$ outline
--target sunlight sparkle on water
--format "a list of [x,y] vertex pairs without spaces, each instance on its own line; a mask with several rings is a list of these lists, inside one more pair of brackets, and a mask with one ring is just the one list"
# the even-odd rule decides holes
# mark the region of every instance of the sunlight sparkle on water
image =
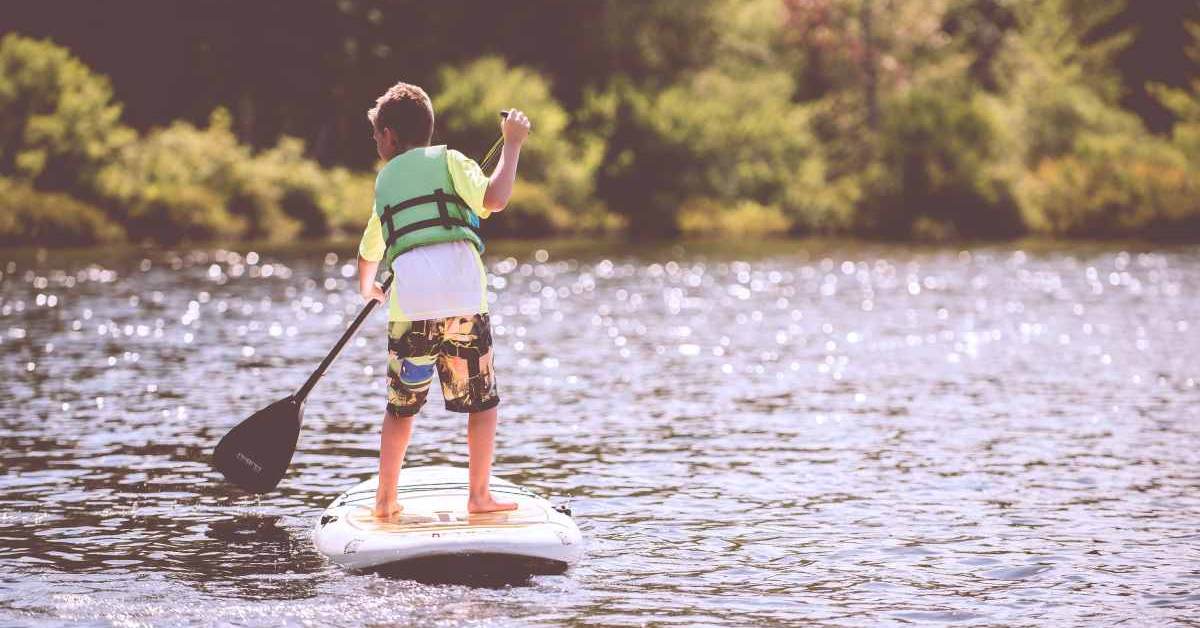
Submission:
[[[1089,247],[1018,251],[1001,246],[960,249],[807,242],[745,251],[693,249],[564,250],[548,244],[492,249],[485,260],[502,405],[495,471],[534,489],[569,499],[589,541],[587,558],[568,575],[500,591],[429,587],[333,570],[312,551],[308,537],[315,513],[344,487],[374,473],[387,374],[386,324],[376,314],[313,390],[294,467],[275,496],[253,497],[227,492],[206,462],[211,446],[234,422],[300,386],[359,308],[354,249],[132,251],[125,257],[96,261],[0,260],[1,374],[4,525],[10,532],[0,563],[23,578],[0,591],[0,603],[29,617],[70,617],[90,623],[442,623],[614,623],[667,615],[684,623],[845,623],[850,616],[905,622],[1067,625],[1087,611],[1089,623],[1169,623],[1195,615],[1191,567],[1178,552],[1179,533],[1194,528],[1196,454],[1200,450],[1195,323],[1200,257],[1194,250],[1126,251]],[[464,418],[444,411],[435,384],[410,449],[410,464],[465,464]]]

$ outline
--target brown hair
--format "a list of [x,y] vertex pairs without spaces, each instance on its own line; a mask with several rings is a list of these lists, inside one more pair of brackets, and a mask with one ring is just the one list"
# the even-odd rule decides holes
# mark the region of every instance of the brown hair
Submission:
[[434,122],[434,115],[431,101],[423,89],[415,85],[399,82],[377,99],[376,105],[366,113],[375,129],[391,128],[402,145],[413,146],[426,146],[431,141]]

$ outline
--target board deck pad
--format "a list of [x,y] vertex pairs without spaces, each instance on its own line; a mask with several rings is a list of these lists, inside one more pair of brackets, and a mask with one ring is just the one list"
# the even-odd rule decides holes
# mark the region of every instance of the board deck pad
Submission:
[[518,510],[487,513],[469,513],[464,509],[460,511],[408,512],[414,510],[412,501],[405,501],[405,510],[388,520],[377,519],[374,515],[371,507],[358,507],[348,515],[348,522],[356,528],[375,533],[400,533],[434,531],[444,529],[512,527],[548,522],[548,516],[544,509],[530,504],[522,504]]

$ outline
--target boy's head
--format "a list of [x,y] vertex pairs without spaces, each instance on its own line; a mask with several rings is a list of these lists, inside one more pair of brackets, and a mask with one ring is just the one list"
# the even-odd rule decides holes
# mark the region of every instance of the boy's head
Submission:
[[380,158],[389,159],[410,148],[429,145],[432,137],[434,117],[431,101],[425,91],[415,85],[400,82],[393,86],[384,94],[378,98],[375,106],[369,110],[367,114],[374,130],[373,135]]

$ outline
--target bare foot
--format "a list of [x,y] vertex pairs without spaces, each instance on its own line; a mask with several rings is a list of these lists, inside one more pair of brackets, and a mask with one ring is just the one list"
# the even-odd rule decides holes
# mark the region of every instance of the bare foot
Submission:
[[401,513],[404,508],[396,502],[394,498],[388,500],[384,499],[382,500],[377,497],[376,504],[372,515],[379,519],[388,520]]
[[490,494],[478,498],[470,497],[468,501],[468,511],[473,514],[514,510],[518,509],[518,504],[509,502],[498,502],[493,499]]

